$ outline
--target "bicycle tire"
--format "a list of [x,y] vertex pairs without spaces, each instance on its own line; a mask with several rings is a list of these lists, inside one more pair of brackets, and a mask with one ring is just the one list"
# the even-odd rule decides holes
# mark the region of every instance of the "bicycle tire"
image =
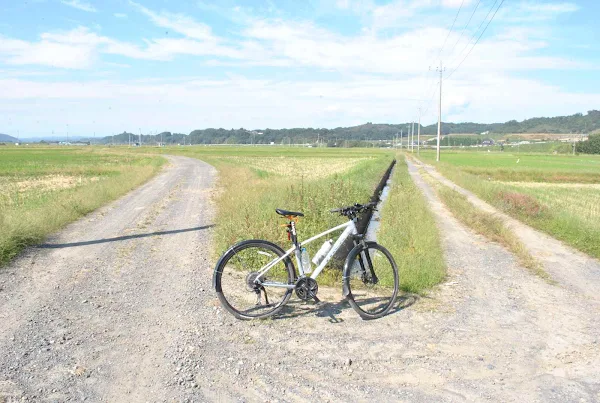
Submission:
[[[286,252],[276,244],[263,240],[247,240],[236,244],[227,250],[218,261],[213,274],[213,286],[222,305],[225,309],[239,319],[248,320],[269,317],[280,311],[290,298],[294,289],[267,287],[278,299],[277,303],[271,305],[268,301],[268,294],[264,287],[258,290],[248,288],[249,276],[256,272],[276,256],[281,258]],[[284,281],[288,284],[294,284],[295,278],[295,268],[290,259],[286,258],[267,273],[267,278],[277,275],[279,280]],[[264,292],[266,305],[258,305],[261,301],[261,292]],[[248,305],[247,309],[241,309],[235,305],[244,303]],[[251,306],[250,302],[251,297],[257,298],[255,305]],[[249,258],[244,265],[240,256]],[[231,261],[237,256],[238,264]],[[237,289],[223,290],[228,287]]]
[[[354,310],[364,319],[376,319],[385,316],[391,309],[395,303],[399,287],[399,279],[397,266],[390,252],[384,247],[374,242],[365,242],[354,247],[350,252],[345,262],[343,276],[343,293]],[[378,262],[377,268],[374,267],[373,258]],[[375,281],[371,273],[375,273]],[[362,268],[360,262],[361,258],[363,262]],[[373,307],[377,309],[368,309]]]

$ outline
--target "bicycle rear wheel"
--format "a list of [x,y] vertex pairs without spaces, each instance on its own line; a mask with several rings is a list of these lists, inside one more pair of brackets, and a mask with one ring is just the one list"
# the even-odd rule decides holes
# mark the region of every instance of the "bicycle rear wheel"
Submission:
[[[240,319],[248,319],[263,318],[277,313],[288,301],[292,293],[293,289],[273,286],[257,286],[254,282],[260,270],[270,262],[286,253],[278,246],[268,241],[256,240],[250,240],[238,243],[229,249],[219,260],[215,269],[213,280],[214,286],[220,301],[225,308],[236,317]],[[275,265],[261,278],[262,281],[280,285],[287,285],[294,284],[295,271],[290,259],[286,258]]]
[[357,245],[350,253],[347,258],[344,269],[343,280],[344,294],[355,311],[364,319],[374,319],[379,318],[387,314],[393,306],[398,292],[399,282],[397,266],[390,252],[382,246],[374,242],[366,242],[365,245]]

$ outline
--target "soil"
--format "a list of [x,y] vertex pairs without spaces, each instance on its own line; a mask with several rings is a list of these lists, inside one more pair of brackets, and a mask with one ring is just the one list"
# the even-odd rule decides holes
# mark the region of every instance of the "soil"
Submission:
[[454,219],[411,165],[411,175],[429,200],[440,228],[448,267],[448,280],[426,296],[402,295],[394,312],[380,320],[364,321],[341,299],[341,289],[321,288],[318,295],[324,302],[317,306],[292,300],[281,315],[270,320],[239,322],[220,307],[211,286],[213,261],[209,256],[214,207],[211,196],[216,175],[214,168],[200,161],[182,157],[170,157],[171,164],[156,178],[114,203],[73,224],[35,248],[30,248],[0,274],[0,401],[155,401],[413,401],[600,401],[600,302],[575,287],[550,285],[519,266],[515,258],[502,247],[472,233]]

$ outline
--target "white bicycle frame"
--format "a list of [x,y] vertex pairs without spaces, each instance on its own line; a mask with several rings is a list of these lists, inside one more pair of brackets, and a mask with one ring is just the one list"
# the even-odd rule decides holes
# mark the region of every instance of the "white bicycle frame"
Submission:
[[[311,279],[316,279],[321,272],[325,267],[341,246],[351,235],[357,235],[357,230],[354,221],[351,220],[346,223],[332,228],[326,231],[312,237],[298,244],[298,247],[294,246],[288,250],[283,256],[273,260],[260,269],[259,273],[255,281],[263,286],[270,287],[276,287],[294,289],[296,284],[289,284],[270,282],[269,281],[263,282],[260,280],[270,269],[283,260],[290,256],[293,252],[298,252],[301,247],[308,244],[333,232],[343,229],[344,230],[334,244],[322,261],[310,275]],[[296,253],[296,259],[298,266],[300,276],[304,276],[305,271],[298,253]]]

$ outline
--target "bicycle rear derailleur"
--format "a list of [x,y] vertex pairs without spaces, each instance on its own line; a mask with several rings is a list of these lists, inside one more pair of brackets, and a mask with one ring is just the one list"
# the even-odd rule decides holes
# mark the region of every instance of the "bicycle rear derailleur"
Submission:
[[296,294],[300,299],[305,301],[307,300],[314,299],[316,303],[321,301],[317,297],[318,288],[318,284],[315,279],[308,277],[303,277],[298,279],[296,283],[295,290]]

